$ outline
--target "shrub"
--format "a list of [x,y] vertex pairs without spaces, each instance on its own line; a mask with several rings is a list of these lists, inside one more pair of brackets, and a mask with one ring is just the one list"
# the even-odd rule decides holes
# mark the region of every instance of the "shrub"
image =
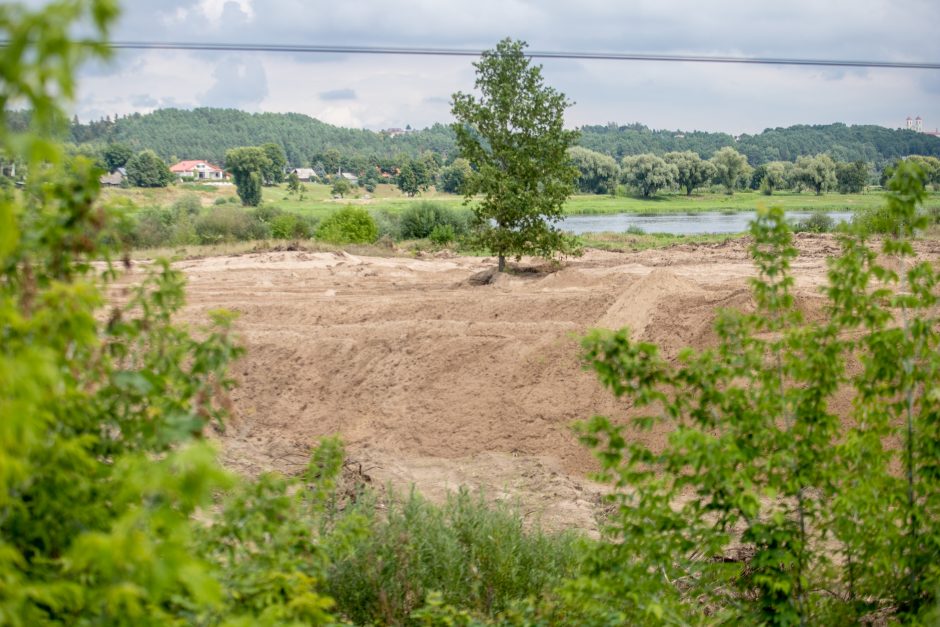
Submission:
[[312,226],[309,221],[296,214],[290,213],[283,213],[270,221],[270,229],[271,237],[278,239],[306,239],[311,237],[312,231]]
[[383,209],[370,212],[376,223],[381,238],[387,238],[394,241],[401,239],[401,218],[400,214],[391,212]]
[[339,611],[357,624],[407,624],[409,615],[422,606],[431,591],[437,591],[444,602],[467,609],[476,614],[492,617],[505,610],[512,602],[545,593],[566,576],[574,574],[580,562],[580,549],[573,535],[547,535],[537,529],[526,531],[523,527],[523,518],[518,511],[502,505],[488,506],[481,498],[462,491],[451,495],[443,507],[431,505],[413,492],[401,503],[392,495],[387,511],[379,511],[371,499],[359,503],[353,512],[367,520],[368,533],[349,549],[334,555],[328,576],[328,592],[335,600]]
[[151,248],[163,246],[169,242],[172,228],[173,216],[170,211],[158,208],[147,208],[137,214],[131,240],[132,246],[139,248]]
[[223,205],[230,201],[228,199],[224,197],[218,197],[213,201],[213,205],[217,206],[219,205]]
[[453,227],[455,235],[466,233],[467,217],[437,203],[426,201],[411,204],[401,215],[401,238],[406,239],[421,239],[429,237],[435,227],[449,225]]
[[175,201],[171,209],[178,215],[184,213],[194,216],[199,214],[202,209],[202,204],[198,195],[194,194],[186,194]]
[[626,234],[637,235],[645,235],[645,230],[638,225],[634,224],[629,226],[626,230]]
[[456,240],[456,232],[452,224],[438,224],[433,229],[429,235],[429,239],[435,244],[442,246],[449,244]]
[[885,234],[896,233],[899,225],[896,216],[884,207],[869,207],[856,212],[852,219],[852,227],[861,233],[868,235]]
[[379,235],[375,221],[367,211],[361,208],[349,206],[335,212],[321,222],[316,231],[317,239],[336,244],[359,243],[370,243],[375,241]]
[[258,221],[248,212],[239,208],[231,207],[214,207],[195,221],[194,228],[200,242],[205,244],[267,238],[271,234],[268,226]]
[[808,217],[796,223],[792,228],[793,232],[827,233],[832,231],[835,226],[835,222],[833,218],[823,211],[817,211]]

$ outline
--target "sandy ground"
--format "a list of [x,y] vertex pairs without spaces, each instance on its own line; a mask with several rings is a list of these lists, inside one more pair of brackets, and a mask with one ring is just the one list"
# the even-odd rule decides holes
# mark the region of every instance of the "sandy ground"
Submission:
[[[629,409],[624,401],[616,401],[581,364],[579,338],[591,327],[630,327],[643,338],[660,344],[671,357],[686,345],[701,347],[714,342],[712,324],[716,307],[749,307],[748,277],[754,275],[743,241],[722,244],[675,247],[632,254],[592,251],[557,270],[503,275],[482,286],[473,277],[495,265],[492,259],[438,256],[418,259],[358,257],[343,253],[272,252],[180,262],[189,280],[186,320],[205,321],[207,310],[223,307],[240,313],[237,327],[248,354],[233,369],[239,385],[233,394],[235,414],[223,439],[224,462],[247,475],[270,469],[293,473],[305,465],[309,449],[322,435],[341,434],[351,462],[378,485],[411,486],[435,500],[461,485],[483,489],[489,497],[513,500],[546,527],[593,530],[603,488],[586,478],[596,466],[592,454],[578,443],[570,425],[598,413],[622,419]],[[819,310],[826,257],[838,250],[830,236],[803,236],[797,237],[801,254],[794,267],[798,300],[807,311]],[[655,431],[640,437],[661,438]]]

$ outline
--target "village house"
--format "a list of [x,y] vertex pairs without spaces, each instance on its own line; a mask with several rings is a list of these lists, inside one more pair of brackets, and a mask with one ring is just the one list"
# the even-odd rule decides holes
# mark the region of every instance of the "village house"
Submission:
[[99,179],[100,185],[108,187],[115,187],[122,186],[126,177],[126,171],[124,167],[120,167],[108,174],[102,175]]
[[209,180],[216,180],[220,181],[227,178],[226,174],[223,169],[203,160],[183,160],[170,167],[170,171],[180,179]]
[[291,172],[297,175],[298,179],[302,182],[308,182],[317,179],[318,177],[314,169],[312,168],[294,168]]

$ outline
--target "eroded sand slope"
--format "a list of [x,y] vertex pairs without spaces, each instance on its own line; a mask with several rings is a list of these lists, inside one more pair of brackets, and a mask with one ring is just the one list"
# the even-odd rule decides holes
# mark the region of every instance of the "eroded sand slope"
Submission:
[[[241,313],[237,328],[249,352],[233,369],[239,386],[233,395],[235,416],[222,442],[227,464],[247,474],[269,469],[293,472],[304,466],[310,446],[321,436],[340,433],[347,445],[349,458],[376,482],[416,487],[434,499],[461,484],[483,489],[492,497],[519,499],[523,509],[550,527],[573,526],[592,529],[600,488],[585,478],[595,465],[589,452],[577,443],[570,424],[598,413],[623,418],[628,408],[604,390],[580,362],[579,337],[592,326],[629,326],[644,338],[659,343],[670,356],[686,345],[705,346],[715,341],[711,327],[716,307],[749,307],[748,277],[754,274],[742,241],[706,246],[685,246],[633,254],[591,252],[554,272],[526,272],[477,286],[471,277],[493,266],[493,261],[476,258],[368,258],[339,253],[274,252],[180,262],[189,279],[187,320],[203,320],[207,310],[222,307]],[[824,236],[798,237],[801,255],[795,266],[799,299],[806,311],[818,310],[826,256],[837,251],[833,240]],[[662,438],[655,432],[641,437]]]

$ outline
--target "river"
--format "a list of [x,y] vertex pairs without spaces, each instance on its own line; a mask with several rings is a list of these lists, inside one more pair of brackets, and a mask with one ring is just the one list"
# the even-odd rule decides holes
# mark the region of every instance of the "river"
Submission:
[[[648,216],[626,213],[619,214],[577,215],[567,217],[559,223],[560,229],[577,234],[596,232],[624,232],[632,226],[639,227],[646,233],[663,233],[687,235],[719,233],[738,233],[747,231],[749,223],[756,217],[756,211],[743,211],[732,214],[723,214],[719,212],[705,212],[693,214],[671,214]],[[850,220],[854,213],[850,211],[835,211],[826,213],[837,223]],[[798,211],[786,212],[787,220],[794,222],[801,221],[812,215],[814,212]]]

